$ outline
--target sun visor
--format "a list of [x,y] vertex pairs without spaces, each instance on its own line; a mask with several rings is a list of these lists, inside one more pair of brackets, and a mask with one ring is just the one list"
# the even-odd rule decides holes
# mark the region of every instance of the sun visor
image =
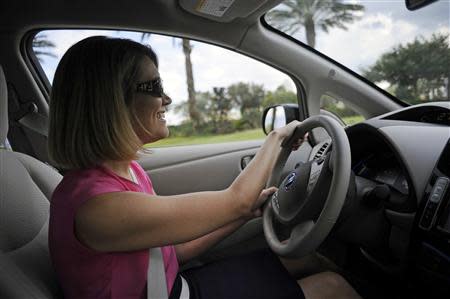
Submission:
[[181,7],[188,12],[199,16],[220,22],[230,22],[237,18],[241,18],[246,17],[254,12],[268,2],[274,2],[267,0],[180,0],[179,2]]

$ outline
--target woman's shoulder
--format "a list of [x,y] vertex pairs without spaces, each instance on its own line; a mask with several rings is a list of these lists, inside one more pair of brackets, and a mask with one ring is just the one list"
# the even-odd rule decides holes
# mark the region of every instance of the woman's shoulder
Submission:
[[79,169],[68,171],[63,178],[55,190],[52,197],[52,203],[56,203],[62,199],[67,203],[69,202],[76,203],[91,198],[104,193],[125,191],[125,189],[121,183],[114,177],[103,171],[99,166],[87,169]]

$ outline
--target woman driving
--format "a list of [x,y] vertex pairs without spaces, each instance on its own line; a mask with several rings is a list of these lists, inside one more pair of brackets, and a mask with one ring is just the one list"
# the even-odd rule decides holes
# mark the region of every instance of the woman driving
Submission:
[[50,106],[49,152],[54,164],[65,171],[64,177],[52,196],[49,230],[49,246],[53,265],[66,298],[147,298],[147,282],[153,279],[146,274],[149,263],[149,248],[161,247],[166,277],[167,292],[171,298],[177,298],[187,290],[190,298],[351,298],[359,296],[342,277],[329,271],[296,281],[289,273],[287,264],[268,250],[250,252],[241,256],[230,257],[179,273],[179,266],[198,256],[253,218],[260,216],[260,206],[277,188],[264,189],[284,139],[290,136],[299,122],[293,122],[270,133],[252,161],[226,190],[165,196],[155,194],[151,180],[135,160],[144,145],[167,137],[169,133],[165,118],[166,108],[172,101],[164,92],[159,74],[157,57],[151,48],[129,40],[100,37],[86,38],[72,46],[64,55],[58,66],[54,77]]

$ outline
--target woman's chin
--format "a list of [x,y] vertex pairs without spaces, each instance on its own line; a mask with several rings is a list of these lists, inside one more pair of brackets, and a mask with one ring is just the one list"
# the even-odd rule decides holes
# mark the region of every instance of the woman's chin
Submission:
[[158,134],[153,134],[155,135],[150,136],[145,140],[144,144],[149,143],[153,143],[159,141],[168,137],[169,137],[169,131],[167,127],[166,130],[163,131]]

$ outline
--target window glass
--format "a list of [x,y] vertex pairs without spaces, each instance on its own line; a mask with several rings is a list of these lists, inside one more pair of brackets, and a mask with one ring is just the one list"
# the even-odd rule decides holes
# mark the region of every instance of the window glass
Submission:
[[450,48],[449,43],[450,1],[437,1],[416,11],[410,11],[406,8],[404,0],[376,1],[361,0],[285,0],[266,14],[265,19],[269,25],[295,38],[359,74],[394,96],[408,104],[414,104],[432,101],[450,101],[449,75],[450,71]]
[[320,108],[336,116],[346,125],[352,125],[359,122],[363,121],[365,118],[353,109],[348,105],[347,105],[342,101],[338,100],[333,97],[329,95],[323,95],[320,100]]
[[[240,54],[212,45],[195,41],[154,34],[147,34],[139,32],[95,30],[47,30],[37,34],[33,42],[33,48],[50,82],[52,82],[57,65],[62,56],[71,45],[87,37],[97,35],[126,38],[149,45],[154,49],[159,58],[159,70],[164,83],[164,89],[173,101],[166,116],[170,131],[170,137],[151,145],[151,147],[239,141],[265,138],[261,126],[261,118],[264,107],[279,103],[297,103],[297,94],[292,80],[285,74],[269,66]],[[192,90],[190,99],[196,103],[192,106],[188,105],[189,95],[188,90]],[[190,60],[190,65],[185,60]]]

